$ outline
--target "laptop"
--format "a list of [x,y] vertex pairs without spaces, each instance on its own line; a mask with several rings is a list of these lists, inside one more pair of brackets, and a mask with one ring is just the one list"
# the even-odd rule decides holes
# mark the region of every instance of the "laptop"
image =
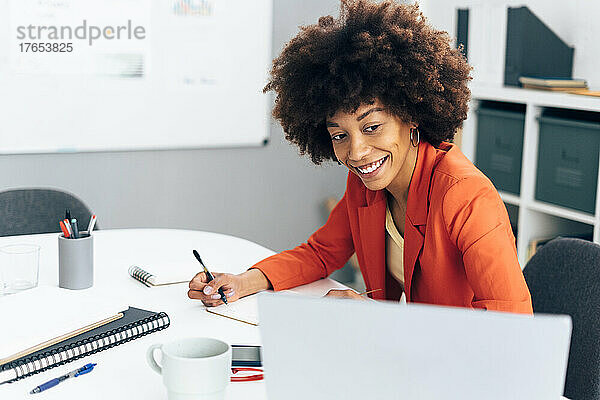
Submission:
[[269,399],[303,400],[336,399],[352,400],[391,399],[425,400],[454,399],[494,399],[559,400],[563,392],[571,333],[571,320],[569,316],[543,315],[528,316],[505,313],[428,305],[315,298],[273,293],[261,293],[258,299],[266,390]]

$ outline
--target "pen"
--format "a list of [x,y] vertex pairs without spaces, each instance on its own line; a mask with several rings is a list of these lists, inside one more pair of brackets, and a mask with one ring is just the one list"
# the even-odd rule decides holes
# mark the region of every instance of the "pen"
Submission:
[[[212,274],[203,263],[201,258],[197,251],[194,248],[193,253],[195,257],[199,262],[202,266],[207,276],[207,281],[209,282],[213,280],[215,278]],[[226,304],[227,304],[227,300],[222,288],[218,288],[218,292],[221,296],[221,300]]]
[[66,227],[64,221],[59,221],[59,224],[65,238],[69,238],[70,235],[69,232]]
[[71,210],[67,208],[65,211],[65,219],[69,220],[70,221],[72,219],[70,211]]
[[77,369],[57,378],[51,380],[37,387],[30,391],[30,394],[34,394],[39,393],[53,387],[57,385],[63,381],[68,379],[72,377],[77,377],[84,374],[91,372],[96,365],[96,363],[92,364],[85,364],[83,367]]
[[89,235],[91,235],[92,231],[94,228],[96,221],[96,215],[92,215],[89,222],[87,230]]
[[71,238],[73,237],[73,233],[71,225],[69,221],[70,220],[65,219],[63,222],[69,234],[69,238]]
[[73,232],[73,237],[74,239],[78,239],[79,237],[79,230],[77,225],[77,221],[74,217],[71,221],[71,224]]
[[367,291],[360,293],[358,294],[360,295],[367,295],[374,292],[382,290],[383,289],[374,289],[372,290]]

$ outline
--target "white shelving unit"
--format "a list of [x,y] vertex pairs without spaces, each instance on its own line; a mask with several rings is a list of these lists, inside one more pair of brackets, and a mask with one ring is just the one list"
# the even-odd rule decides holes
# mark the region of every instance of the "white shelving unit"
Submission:
[[519,261],[522,268],[526,265],[528,245],[532,240],[559,235],[576,234],[586,230],[593,231],[593,241],[600,244],[600,179],[598,179],[595,213],[591,214],[535,200],[535,189],[538,153],[539,124],[537,119],[545,107],[600,112],[600,98],[561,93],[505,87],[492,87],[471,85],[472,97],[468,119],[463,123],[462,151],[474,163],[477,135],[477,116],[475,112],[481,101],[487,100],[525,105],[525,119],[523,153],[521,171],[520,195],[500,192],[502,198],[509,208],[517,207],[517,248]]

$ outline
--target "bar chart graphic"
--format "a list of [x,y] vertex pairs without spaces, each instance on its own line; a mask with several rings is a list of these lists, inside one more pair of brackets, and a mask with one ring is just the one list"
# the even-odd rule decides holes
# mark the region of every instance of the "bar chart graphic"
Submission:
[[175,15],[180,16],[210,16],[213,14],[214,6],[214,2],[207,0],[177,0],[173,2],[172,10]]

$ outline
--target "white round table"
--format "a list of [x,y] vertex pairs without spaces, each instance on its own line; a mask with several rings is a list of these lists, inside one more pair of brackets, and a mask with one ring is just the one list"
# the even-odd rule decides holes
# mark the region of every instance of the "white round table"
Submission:
[[[152,273],[153,268],[185,266],[194,268],[196,262],[191,251],[196,248],[212,272],[241,273],[258,261],[273,254],[271,250],[245,240],[225,235],[198,231],[159,229],[98,230],[94,234],[94,252],[95,282],[92,288],[70,292],[76,294],[77,298],[98,299],[115,307],[115,312],[122,311],[130,305],[157,312],[164,311],[170,316],[171,325],[166,329],[13,383],[0,385],[0,400],[41,399],[90,399],[113,400],[126,399],[163,400],[168,398],[161,377],[147,366],[145,356],[147,347],[155,343],[162,343],[187,336],[205,336],[218,338],[232,344],[260,344],[258,327],[234,321],[208,313],[201,302],[187,298],[187,284],[149,288],[129,277],[127,270],[130,265],[146,266]],[[26,236],[0,237],[0,246],[17,243],[33,243],[41,246],[39,288],[6,296],[0,296],[0,315],[4,315],[8,303],[15,304],[15,298],[27,302],[43,303],[44,299],[39,293],[60,293],[67,290],[58,288],[58,233]],[[228,384],[226,399],[267,400],[264,381],[253,382],[239,382]],[[89,362],[98,363],[97,367],[89,374],[68,381],[39,394],[29,396],[29,391],[38,385],[80,367]],[[322,296],[329,288],[343,288],[344,286],[328,278],[303,287],[303,293]],[[7,329],[19,330],[19,321],[11,321],[10,326],[2,325],[0,335]],[[20,322],[30,319],[32,315],[19,315]]]
[[[79,296],[103,299],[116,307],[123,306],[118,312],[131,305],[157,312],[164,311],[169,315],[172,324],[166,329],[13,383],[0,385],[0,399],[7,400],[28,398],[30,389],[90,362],[99,363],[90,374],[70,380],[34,396],[39,399],[166,399],[167,395],[160,376],[147,367],[145,356],[146,350],[152,343],[160,343],[187,336],[205,336],[219,338],[231,344],[260,344],[258,327],[233,321],[208,313],[200,301],[188,299],[186,284],[149,288],[129,277],[127,270],[130,265],[147,266],[148,270],[166,265],[194,267],[197,263],[192,254],[192,249],[197,249],[212,272],[241,273],[258,261],[274,253],[270,250],[246,240],[225,235],[198,231],[158,229],[97,230],[94,234],[94,257],[95,281],[92,288],[76,291]],[[39,286],[58,292],[68,290],[58,288],[58,233],[22,236],[0,237],[0,246],[16,243],[32,243],[40,245]],[[266,399],[264,382],[230,383],[227,392],[227,399]],[[12,296],[22,296],[25,301],[35,300],[43,303],[43,298],[36,299],[25,292],[0,297],[0,316],[6,299]],[[17,321],[9,328],[3,326],[0,330],[0,341],[4,329],[20,329]],[[33,317],[22,314],[23,319]]]

